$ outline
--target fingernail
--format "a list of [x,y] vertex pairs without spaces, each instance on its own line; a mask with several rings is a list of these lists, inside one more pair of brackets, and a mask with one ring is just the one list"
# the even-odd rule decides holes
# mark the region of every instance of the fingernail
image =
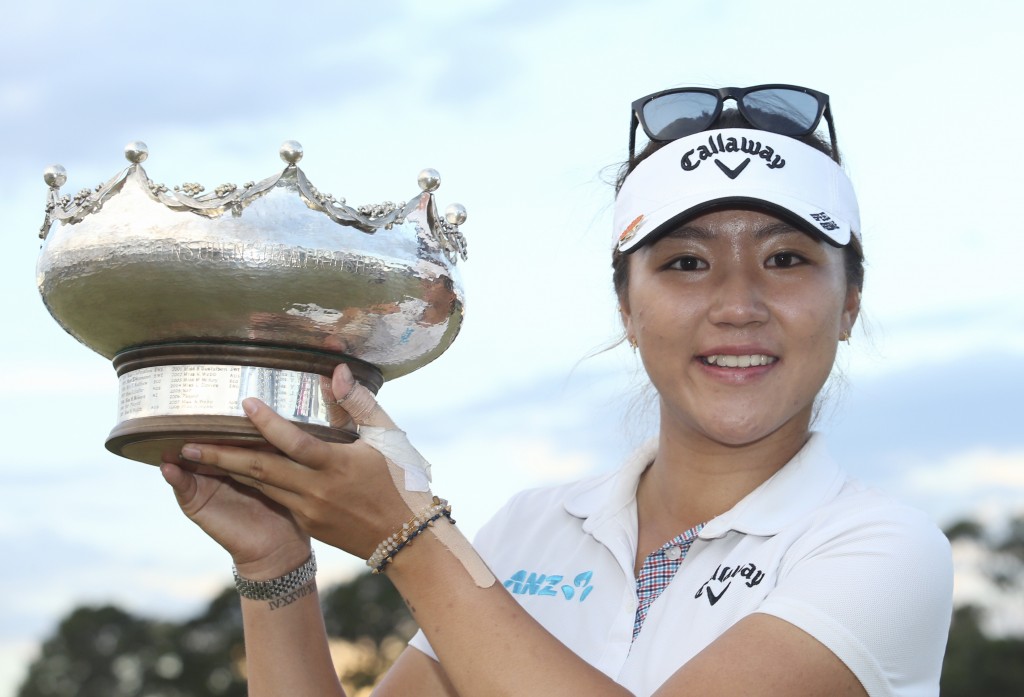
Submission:
[[254,415],[258,410],[258,405],[256,401],[252,398],[248,398],[242,401],[242,407],[245,413],[250,416]]
[[202,453],[200,449],[191,445],[185,445],[181,451],[181,455],[186,459],[194,461],[198,461],[202,458]]

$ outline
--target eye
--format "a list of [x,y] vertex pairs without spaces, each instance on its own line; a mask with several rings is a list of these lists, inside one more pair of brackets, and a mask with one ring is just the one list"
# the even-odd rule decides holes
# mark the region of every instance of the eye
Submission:
[[666,265],[666,269],[671,269],[683,271],[695,271],[704,270],[708,268],[707,262],[695,256],[682,256],[676,258]]
[[770,256],[766,262],[766,266],[778,268],[789,268],[806,263],[806,259],[800,255],[794,252],[779,252]]

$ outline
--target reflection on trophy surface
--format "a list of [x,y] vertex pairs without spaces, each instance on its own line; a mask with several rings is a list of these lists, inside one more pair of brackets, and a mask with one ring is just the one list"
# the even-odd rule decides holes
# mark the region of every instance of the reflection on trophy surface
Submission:
[[460,330],[465,300],[455,263],[466,256],[466,243],[458,227],[467,219],[464,207],[452,203],[441,217],[433,199],[441,180],[436,170],[423,170],[418,177],[419,194],[407,202],[350,207],[344,199],[317,191],[297,165],[303,154],[300,144],[288,140],[279,151],[287,165],[280,174],[240,186],[225,183],[209,193],[193,182],[170,189],[149,179],[141,164],[149,156],[145,143],[130,143],[124,151],[130,166],[104,184],[69,197],[59,192],[68,177],[61,166],[48,167],[43,178],[50,188],[37,271],[39,291],[52,316],[76,339],[113,361],[119,380],[118,418],[105,444],[115,454],[153,464],[176,458],[184,441],[266,445],[239,406],[243,398],[257,397],[302,428],[328,441],[348,442],[356,438],[350,424],[341,424],[330,390],[330,376],[336,364],[347,362],[358,380],[376,392],[385,380],[404,375],[432,361],[447,349]]

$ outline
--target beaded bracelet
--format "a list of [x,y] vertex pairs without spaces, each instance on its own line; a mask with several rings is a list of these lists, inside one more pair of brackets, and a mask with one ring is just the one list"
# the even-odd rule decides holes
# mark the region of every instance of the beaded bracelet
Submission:
[[451,516],[451,505],[444,499],[434,496],[431,505],[421,511],[408,522],[403,524],[402,528],[379,544],[375,551],[366,562],[367,566],[371,568],[373,574],[380,574],[393,560],[394,556],[406,546],[412,544],[413,539],[432,526],[434,522],[443,517],[448,519],[449,524],[454,524],[455,520]]

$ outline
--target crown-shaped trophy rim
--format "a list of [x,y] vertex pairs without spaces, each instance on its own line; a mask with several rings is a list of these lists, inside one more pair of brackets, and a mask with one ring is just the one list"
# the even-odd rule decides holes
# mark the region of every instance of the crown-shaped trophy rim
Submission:
[[[92,189],[84,188],[73,196],[61,195],[61,189],[67,182],[67,171],[62,165],[54,164],[44,169],[43,180],[49,189],[44,221],[40,228],[40,239],[47,238],[54,223],[76,224],[100,210],[109,199],[121,192],[126,182],[132,179],[144,184],[151,197],[171,210],[185,211],[213,218],[229,215],[239,216],[257,198],[281,183],[295,182],[300,196],[307,206],[322,213],[335,222],[371,234],[390,229],[403,221],[424,195],[430,198],[430,208],[434,209],[433,194],[440,188],[441,178],[436,169],[424,168],[417,176],[417,184],[422,192],[409,201],[387,202],[350,207],[345,198],[322,192],[312,183],[297,164],[304,157],[304,150],[298,141],[287,140],[279,147],[279,155],[286,165],[282,171],[258,181],[249,181],[240,186],[230,183],[221,184],[208,194],[200,183],[188,182],[170,188],[151,179],[141,164],[149,158],[149,148],[144,141],[132,141],[123,148],[129,165],[114,176]],[[453,202],[446,209],[444,217],[433,215],[429,225],[439,245],[451,263],[467,259],[467,243],[459,228],[467,219],[466,207]]]

